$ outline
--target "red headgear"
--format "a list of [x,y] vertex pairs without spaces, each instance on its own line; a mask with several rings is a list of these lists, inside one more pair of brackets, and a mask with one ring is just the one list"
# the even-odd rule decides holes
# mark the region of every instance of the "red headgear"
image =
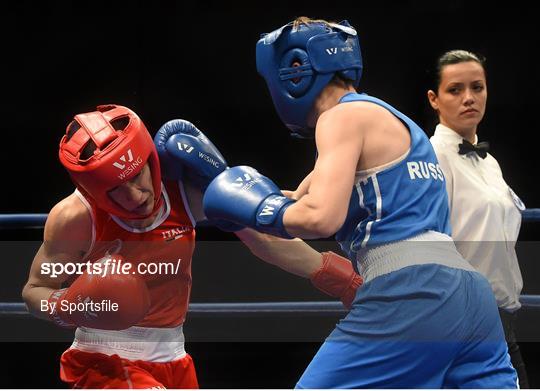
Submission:
[[[159,160],[152,138],[140,118],[132,111],[126,107],[115,105],[104,105],[96,107],[98,111],[76,115],[73,120],[80,125],[80,129],[68,136],[72,122],[68,127],[66,133],[60,143],[59,155],[61,163],[68,171],[72,179],[78,188],[83,194],[96,202],[98,207],[118,217],[132,219],[138,219],[146,217],[128,211],[116,203],[108,196],[107,192],[132,178],[140,172],[148,161],[151,172],[155,199],[156,199],[152,214],[161,206],[161,180]],[[89,142],[93,142],[96,147],[93,155],[85,159],[81,159],[81,153]],[[112,125],[124,124],[120,129]]]

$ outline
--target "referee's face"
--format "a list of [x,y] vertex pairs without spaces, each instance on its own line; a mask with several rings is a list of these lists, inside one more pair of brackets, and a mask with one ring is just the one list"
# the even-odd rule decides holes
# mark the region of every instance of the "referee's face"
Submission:
[[437,94],[430,98],[430,102],[433,108],[438,112],[440,123],[449,127],[459,133],[472,131],[476,132],[476,127],[482,119],[485,112],[487,97],[487,86],[483,66],[474,61],[468,61],[455,64],[445,65],[441,72],[441,80]]

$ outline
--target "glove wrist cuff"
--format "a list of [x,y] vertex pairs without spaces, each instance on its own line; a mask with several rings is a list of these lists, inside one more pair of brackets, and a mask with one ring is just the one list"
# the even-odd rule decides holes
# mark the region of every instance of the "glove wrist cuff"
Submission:
[[284,214],[287,208],[296,201],[281,195],[274,194],[266,198],[258,207],[256,215],[256,226],[258,231],[288,239],[292,239],[295,238],[286,231],[283,221]]

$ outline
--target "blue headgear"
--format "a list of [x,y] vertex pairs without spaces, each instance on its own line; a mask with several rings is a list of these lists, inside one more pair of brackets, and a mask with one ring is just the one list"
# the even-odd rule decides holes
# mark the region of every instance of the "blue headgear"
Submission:
[[362,72],[362,61],[359,42],[356,31],[346,20],[338,24],[317,22],[302,24],[294,28],[292,22],[270,33],[262,35],[256,46],[256,56],[257,70],[265,79],[280,118],[291,131],[293,136],[305,138],[312,137],[315,131],[307,126],[307,117],[317,97],[326,85],[337,75],[352,81],[357,88]]

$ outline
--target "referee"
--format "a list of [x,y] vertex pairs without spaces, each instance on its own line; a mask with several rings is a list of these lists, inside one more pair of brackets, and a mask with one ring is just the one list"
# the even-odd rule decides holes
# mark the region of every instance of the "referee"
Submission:
[[487,142],[478,143],[477,128],[484,115],[487,97],[487,85],[483,58],[470,52],[462,50],[453,50],[442,55],[437,62],[434,89],[428,91],[427,96],[432,107],[437,113],[439,121],[431,141],[445,175],[451,216],[452,236],[460,253],[480,272],[488,278],[496,298],[512,363],[519,377],[520,388],[529,388],[525,367],[515,335],[515,320],[517,311],[521,306],[519,299],[523,283],[515,248],[521,224],[521,212],[526,207],[504,180],[499,164],[493,156],[488,153],[489,146]]

